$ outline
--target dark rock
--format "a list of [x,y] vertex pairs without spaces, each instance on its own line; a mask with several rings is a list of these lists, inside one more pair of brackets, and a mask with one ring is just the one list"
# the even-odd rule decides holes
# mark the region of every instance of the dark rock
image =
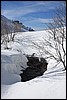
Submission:
[[20,74],[21,78],[21,81],[25,82],[26,81],[30,80],[38,76],[44,75],[43,74],[47,69],[47,65],[48,65],[47,61],[43,58],[40,58],[40,61],[38,57],[31,56],[27,56],[28,61],[27,64],[29,67],[22,71],[24,72]]
[[22,79],[20,80],[24,82],[27,81],[28,81],[38,76],[42,75],[42,74],[39,68],[35,67],[27,67],[29,68],[25,68],[27,69],[23,71],[23,74],[21,74]]
[[28,60],[27,65],[30,66],[34,66],[39,63],[39,61],[38,57],[27,57]]

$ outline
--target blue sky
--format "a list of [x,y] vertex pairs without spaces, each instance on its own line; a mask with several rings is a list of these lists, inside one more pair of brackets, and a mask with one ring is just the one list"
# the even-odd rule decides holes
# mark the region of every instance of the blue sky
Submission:
[[12,20],[18,20],[24,24],[26,26],[31,27],[36,30],[41,30],[47,28],[47,23],[51,22],[52,21],[52,17],[56,14],[54,13],[57,6],[60,6],[58,5],[62,2],[60,1],[1,1],[1,14],[8,18]]

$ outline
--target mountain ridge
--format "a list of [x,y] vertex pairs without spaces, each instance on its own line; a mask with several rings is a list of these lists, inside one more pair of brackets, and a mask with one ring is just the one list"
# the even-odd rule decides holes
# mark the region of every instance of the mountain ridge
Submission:
[[34,31],[32,28],[26,27],[23,23],[18,21],[19,20],[14,20],[14,21],[9,19],[3,15],[1,15],[1,34],[8,34],[12,32],[23,32],[30,31]]

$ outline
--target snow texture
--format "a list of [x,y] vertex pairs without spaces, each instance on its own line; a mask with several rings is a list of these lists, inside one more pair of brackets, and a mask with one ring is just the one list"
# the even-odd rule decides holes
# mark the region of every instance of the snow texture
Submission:
[[[44,36],[48,38],[48,33],[45,32],[47,31],[36,31],[34,32],[26,32],[22,33],[22,32],[16,34],[15,41],[13,42],[11,42],[7,45],[11,46],[12,49],[4,50],[3,46],[2,44],[1,55],[1,99],[66,99],[66,71],[61,71],[64,69],[62,64],[60,62],[58,65],[54,66],[55,65],[55,61],[51,59],[51,60],[48,61],[47,71],[41,76],[39,76],[29,81],[25,82],[21,82],[21,77],[19,75],[21,71],[21,66],[25,68],[27,68],[28,67],[26,63],[27,63],[27,59],[25,55],[23,54],[31,54],[35,52],[38,56],[39,54],[39,53],[36,49],[35,50],[33,46],[31,46],[31,42],[30,41],[32,40],[38,42],[40,39],[41,41],[43,36],[44,38]],[[44,54],[43,56],[45,56]]]

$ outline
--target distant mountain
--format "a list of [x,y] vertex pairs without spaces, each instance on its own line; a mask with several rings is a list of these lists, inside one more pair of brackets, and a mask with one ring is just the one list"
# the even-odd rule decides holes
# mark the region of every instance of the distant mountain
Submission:
[[10,32],[13,28],[14,26],[11,21],[12,20],[7,19],[5,16],[1,15],[1,34],[10,33]]
[[9,19],[2,15],[1,16],[1,34],[7,34],[8,32],[8,34],[12,32],[22,32],[31,31],[35,31],[31,28],[29,28],[24,25],[22,24],[24,23],[20,23],[20,22],[16,20],[17,21],[13,21]]

